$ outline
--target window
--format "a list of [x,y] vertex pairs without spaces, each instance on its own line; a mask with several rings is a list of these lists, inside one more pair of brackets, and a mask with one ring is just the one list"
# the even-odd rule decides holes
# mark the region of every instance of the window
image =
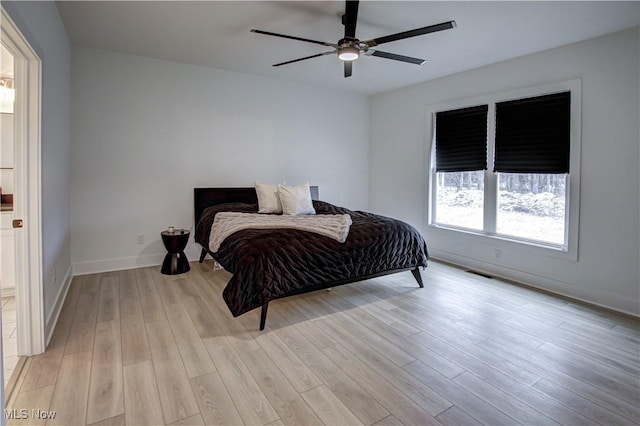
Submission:
[[565,245],[566,189],[566,174],[530,174],[498,173],[498,198],[497,209],[496,234],[509,236],[561,246]]
[[430,225],[567,251],[569,246],[571,218],[577,222],[577,204],[572,215],[570,208],[571,185],[578,186],[578,181],[570,175],[573,166],[579,167],[579,144],[576,148],[579,129],[579,82],[570,82],[560,86],[563,90],[535,89],[509,94],[488,96],[480,102],[459,108],[439,107],[433,109],[434,130],[432,142],[431,171]]
[[483,227],[484,195],[484,171],[469,171],[465,172],[437,172],[437,184],[436,223],[481,231]]
[[484,190],[484,175],[483,170],[487,169],[487,119],[488,105],[481,105],[472,107],[446,111],[436,112],[436,123],[435,138],[437,142],[436,157],[437,184],[436,223],[477,230],[483,230]]

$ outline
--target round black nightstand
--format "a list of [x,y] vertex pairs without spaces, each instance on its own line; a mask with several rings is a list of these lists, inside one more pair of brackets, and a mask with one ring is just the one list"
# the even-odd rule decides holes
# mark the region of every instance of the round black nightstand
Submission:
[[176,229],[173,231],[162,231],[161,235],[163,243],[168,252],[165,256],[160,273],[170,275],[181,274],[187,272],[190,270],[189,262],[183,250],[186,246],[189,239],[190,231],[183,229]]

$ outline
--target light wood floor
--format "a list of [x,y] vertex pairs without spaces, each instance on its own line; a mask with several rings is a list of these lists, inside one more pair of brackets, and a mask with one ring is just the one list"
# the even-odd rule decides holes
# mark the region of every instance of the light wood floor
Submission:
[[31,409],[56,412],[48,424],[74,425],[87,424],[327,424],[512,425],[516,424],[571,425],[640,423],[639,392],[640,324],[630,319],[432,262],[422,273],[426,288],[420,290],[408,272],[270,303],[266,330],[258,332],[259,310],[233,319],[220,295],[229,276],[225,271],[212,272],[211,263],[193,263],[190,273],[168,278],[152,268],[74,277],[50,346],[45,354],[29,358],[8,407],[17,416],[27,409],[26,420],[9,420],[9,424],[44,424]]

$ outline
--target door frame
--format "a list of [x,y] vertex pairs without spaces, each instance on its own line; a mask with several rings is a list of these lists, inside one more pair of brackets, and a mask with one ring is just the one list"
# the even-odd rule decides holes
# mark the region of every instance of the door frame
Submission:
[[24,222],[24,228],[15,229],[16,287],[16,298],[17,350],[19,356],[40,354],[45,351],[44,315],[43,298],[41,201],[41,91],[42,61],[6,11],[1,7],[1,42],[14,57],[14,85],[16,92],[14,108],[14,183],[15,193],[22,195],[14,198],[14,219],[21,218]]

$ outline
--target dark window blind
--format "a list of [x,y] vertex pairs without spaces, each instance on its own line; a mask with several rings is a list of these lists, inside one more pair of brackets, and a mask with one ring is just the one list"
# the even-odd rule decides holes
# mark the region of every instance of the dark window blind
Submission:
[[496,127],[494,171],[510,173],[547,173],[552,174],[569,173],[570,145],[570,92],[554,94],[496,103]]
[[436,171],[443,172],[452,172],[486,170],[487,166],[486,158],[487,154],[487,105],[440,112],[436,113]]

